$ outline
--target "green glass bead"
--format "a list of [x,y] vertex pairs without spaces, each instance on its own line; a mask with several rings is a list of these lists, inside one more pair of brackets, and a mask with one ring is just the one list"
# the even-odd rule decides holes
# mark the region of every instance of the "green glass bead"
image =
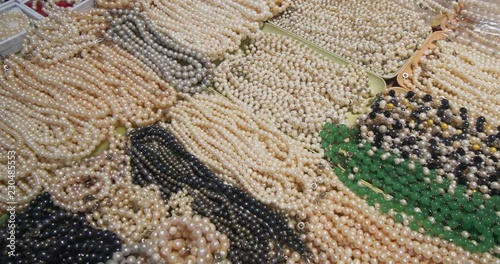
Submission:
[[457,202],[450,202],[449,205],[450,209],[453,210],[457,210],[459,207],[459,203]]
[[451,231],[444,231],[444,237],[446,240],[450,240],[454,237],[454,233]]
[[455,229],[457,226],[458,228],[459,222],[455,220],[450,220],[448,221],[448,225],[451,229]]
[[418,224],[414,221],[409,224],[410,229],[414,231],[418,230],[419,227]]
[[414,219],[418,221],[422,221],[424,218],[424,217],[423,213],[419,212],[415,212],[414,215]]
[[396,214],[394,217],[395,222],[400,223],[404,222],[402,221],[404,220],[402,215],[400,214]]
[[467,203],[463,205],[463,207],[465,211],[470,213],[471,212],[473,211],[474,207],[471,203]]
[[464,245],[466,241],[467,240],[459,235],[455,235],[454,240],[455,244],[459,245],[460,246],[464,246]]
[[326,130],[321,130],[319,134],[322,139],[326,138],[326,137],[328,134]]
[[487,227],[484,225],[482,221],[475,221],[474,224],[475,229],[480,233],[485,233],[483,232],[487,231]]
[[483,243],[479,243],[481,244],[478,244],[477,248],[476,248],[478,252],[484,253],[488,251],[489,249],[489,247]]
[[387,212],[391,209],[389,205],[385,203],[381,205],[380,210],[380,211],[384,213],[389,213]]
[[394,210],[396,210],[398,212],[402,212],[404,209],[404,207],[401,203],[397,202],[394,206]]
[[422,221],[422,223],[423,227],[427,229],[431,228],[432,224],[433,223],[429,222],[431,221],[426,219]]
[[427,196],[425,195],[421,197],[421,203],[426,205],[430,204],[430,198]]
[[441,235],[443,232],[443,228],[441,226],[437,225],[436,225],[432,227],[431,230],[432,234],[435,236]]
[[476,246],[471,242],[467,241],[463,243],[465,244],[464,247],[467,251],[471,252],[476,250]]
[[462,217],[462,225],[465,230],[469,230],[473,227],[474,219],[475,218],[470,215],[466,215]]

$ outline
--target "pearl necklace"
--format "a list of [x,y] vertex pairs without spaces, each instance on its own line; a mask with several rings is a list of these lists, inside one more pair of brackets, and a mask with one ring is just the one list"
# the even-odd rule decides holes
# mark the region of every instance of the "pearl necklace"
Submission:
[[[40,195],[30,203],[29,207],[22,211],[16,211],[16,216],[14,221],[16,234],[15,255],[13,256],[7,255],[8,250],[3,250],[0,256],[2,263],[14,262],[15,263],[54,263],[61,261],[64,263],[93,263],[102,262],[110,259],[112,253],[121,247],[121,240],[112,232],[100,230],[91,227],[87,222],[84,215],[70,213],[54,205],[50,199],[50,195],[45,193]],[[7,238],[11,235],[6,227],[0,230],[0,237],[2,240],[2,246],[5,247],[9,241]]]
[[124,151],[124,139],[117,135],[109,137],[110,141],[109,149],[98,155],[87,158],[70,166],[55,170],[53,176],[44,178],[45,190],[51,194],[54,204],[67,210],[74,213],[81,212],[92,213],[94,209],[98,207],[103,200],[108,199],[115,184],[119,182],[131,182],[131,178],[129,162],[129,158]]
[[500,125],[500,98],[497,92],[500,87],[495,76],[499,75],[500,63],[500,58],[488,55],[468,45],[442,40],[435,42],[436,47],[425,51],[419,63],[413,66],[413,74],[407,78],[403,79],[404,85],[412,90],[421,91],[436,96],[442,96],[446,98],[455,105],[466,107],[470,116],[476,118],[483,116],[494,126]]
[[193,200],[188,195],[186,191],[181,191],[169,200],[169,204],[176,204],[179,214],[174,215],[160,225],[156,231],[152,233],[151,239],[157,247],[161,257],[169,263],[183,263],[191,261],[193,263],[208,263],[212,262],[223,263],[231,263],[227,259],[230,242],[226,236],[217,230],[215,225],[208,218],[193,214],[190,207],[190,204],[183,201],[187,198]]
[[[291,8],[287,10],[280,16],[274,19],[272,22],[283,28],[301,36],[326,49],[358,64],[380,75],[387,75],[398,71],[409,57],[419,48],[431,30],[419,17],[418,13],[401,7],[390,1],[386,0],[368,1],[364,0],[350,1],[314,0],[299,0],[292,3]],[[376,18],[372,15],[376,13]]]
[[259,263],[269,263],[268,247],[269,242],[275,245],[277,258],[281,255],[280,243],[283,242],[299,253],[304,254],[306,250],[293,232],[279,216],[239,189],[223,182],[203,165],[191,154],[182,148],[168,131],[158,126],[151,126],[131,131],[131,145],[128,151],[131,155],[132,169],[134,180],[144,186],[152,183],[161,186],[162,195],[165,200],[169,200],[169,205],[175,206],[170,202],[172,194],[185,190],[190,193],[192,210],[198,214],[208,217],[219,230],[228,236],[231,245],[227,258],[233,262],[242,262],[246,263],[252,259]]
[[257,114],[264,116],[272,121],[281,131],[294,138],[309,145],[314,151],[321,151],[319,133],[325,122],[344,122],[349,111],[356,113],[362,111],[365,99],[372,95],[368,85],[369,81],[365,72],[359,67],[334,64],[323,58],[315,55],[297,42],[279,35],[271,34],[263,34],[251,42],[242,52],[229,58],[221,63],[216,69],[214,78],[215,88],[227,97],[239,105],[247,107]]
[[112,12],[106,14],[106,18],[111,25],[106,37],[127,50],[139,59],[179,91],[193,93],[205,90],[210,81],[210,76],[213,66],[211,62],[205,57],[202,54],[183,47],[165,36],[161,35],[148,18],[136,11],[124,10],[117,10],[118,17],[113,18]]
[[27,30],[30,26],[30,18],[25,14],[21,12],[5,12],[0,14],[0,23],[3,27],[0,27],[0,41],[13,36],[23,31],[23,30]]
[[326,169],[329,165],[321,158],[321,154],[313,153],[305,149],[303,144],[289,138],[270,124],[266,118],[256,115],[218,95],[200,95],[193,98],[187,98],[169,110],[169,116],[171,123],[168,127],[190,152],[195,153],[199,159],[212,169],[226,181],[239,186],[256,197],[265,204],[287,211],[296,211],[315,198],[321,192],[326,190],[322,183],[334,175]]
[[37,28],[30,31],[25,40],[21,54],[38,65],[46,67],[79,55],[84,51],[91,49],[99,44],[102,40],[104,31],[108,26],[104,17],[105,10],[95,9],[85,13],[73,12],[66,12],[55,15],[37,22]]

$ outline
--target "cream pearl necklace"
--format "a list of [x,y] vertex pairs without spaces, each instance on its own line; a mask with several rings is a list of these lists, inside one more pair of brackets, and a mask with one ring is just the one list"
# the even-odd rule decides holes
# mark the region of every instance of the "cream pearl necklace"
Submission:
[[119,136],[110,136],[110,148],[99,155],[87,158],[70,166],[55,170],[53,176],[44,179],[45,188],[51,195],[54,204],[67,210],[74,213],[81,212],[91,213],[103,200],[108,198],[112,189],[117,182],[131,182],[131,177],[129,163],[129,158],[124,151],[124,140]]
[[161,35],[151,21],[142,14],[138,12],[129,10],[117,10],[118,17],[113,17],[114,13],[110,12],[106,14],[106,18],[111,25],[106,37],[136,56],[159,75],[173,86],[179,91],[193,93],[205,90],[210,81],[211,70],[213,65],[208,58],[199,53],[183,47],[170,39],[167,36]]
[[264,117],[256,115],[218,95],[199,95],[180,102],[168,112],[171,123],[168,127],[190,152],[194,153],[203,162],[226,181],[239,186],[267,205],[271,205],[286,211],[295,211],[303,207],[305,202],[314,200],[319,193],[326,190],[322,185],[328,178],[334,176],[327,170],[328,164],[322,159],[320,154],[313,153],[305,149],[304,145],[289,138],[270,124]]
[[222,94],[238,104],[247,107],[255,113],[266,117],[273,121],[280,130],[292,137],[307,144],[315,151],[321,151],[319,133],[325,122],[343,122],[349,112],[358,113],[362,111],[365,99],[371,96],[367,74],[359,67],[334,64],[319,56],[316,56],[297,42],[276,34],[262,34],[251,42],[242,52],[225,60],[215,69],[214,86]]
[[30,18],[25,14],[21,12],[5,12],[0,14],[0,23],[3,27],[0,27],[0,41],[13,36],[23,31],[23,30],[27,30],[30,26]]
[[[366,1],[368,0],[346,1],[316,0],[299,0],[292,3],[290,8],[281,15],[273,20],[274,23],[283,28],[301,36],[326,49],[358,64],[380,75],[387,75],[398,71],[409,57],[419,48],[431,30],[430,26],[426,26],[420,18],[418,13],[402,7],[388,0]],[[376,18],[372,15],[376,13]]]
[[86,13],[70,12],[59,13],[55,15],[37,22],[36,29],[31,30],[25,40],[21,54],[27,58],[41,66],[45,66],[52,65],[79,55],[83,51],[88,50],[102,42],[104,35],[104,31],[108,26],[104,17],[104,10],[94,9]]
[[494,126],[499,126],[500,98],[497,92],[500,87],[496,78],[500,73],[500,58],[486,54],[478,50],[471,46],[444,40],[440,40],[435,43],[436,47],[424,52],[423,56],[419,63],[413,66],[413,74],[403,79],[404,85],[409,88],[417,91],[421,91],[432,95],[445,97],[452,103],[456,105],[466,107],[471,117],[476,118],[483,116]]

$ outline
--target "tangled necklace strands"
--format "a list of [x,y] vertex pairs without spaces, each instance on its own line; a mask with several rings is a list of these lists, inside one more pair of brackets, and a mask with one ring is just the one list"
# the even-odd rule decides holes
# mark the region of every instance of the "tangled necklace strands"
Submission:
[[273,121],[279,129],[291,137],[310,145],[315,151],[321,151],[319,133],[325,122],[338,122],[344,121],[349,110],[355,113],[360,112],[365,99],[371,95],[368,85],[368,77],[360,67],[346,66],[331,63],[313,54],[298,43],[285,37],[273,34],[263,34],[252,42],[243,52],[222,62],[216,69],[214,75],[214,85],[222,94],[240,105],[249,107],[255,113],[265,116]]
[[124,149],[124,140],[123,136],[116,135],[109,137],[110,145],[109,149],[98,155],[87,158],[80,162],[76,163],[72,166],[65,167],[54,171],[54,176],[45,178],[44,180],[45,190],[50,193],[54,204],[67,210],[74,213],[81,212],[91,212],[94,208],[98,207],[100,202],[109,197],[114,184],[118,182],[131,182],[131,178],[129,162],[129,158],[122,149]]
[[[401,68],[407,59],[417,50],[431,30],[430,26],[426,26],[417,13],[401,7],[387,0],[380,0],[374,5],[372,1],[331,1],[319,0],[309,1],[302,0],[292,2],[291,7],[272,21],[283,28],[299,35],[326,49],[352,61],[378,74],[383,75],[394,73]],[[377,19],[372,16],[373,12],[377,12]]]
[[[48,194],[45,193],[40,195],[30,203],[29,207],[20,212],[16,212],[15,224],[16,250],[21,250],[22,254],[18,253],[13,256],[7,256],[8,250],[1,251],[0,260],[3,263],[53,263],[60,261],[67,263],[84,263],[88,262],[93,263],[104,261],[110,258],[112,253],[121,247],[121,242],[114,233],[108,231],[96,230],[90,227],[83,215],[70,213],[53,205]],[[5,247],[9,240],[6,238],[10,235],[7,228],[2,228],[0,235],[2,239],[1,246]]]
[[379,148],[399,154],[405,159],[409,158],[414,161],[433,169],[437,169],[438,176],[447,178],[452,182],[447,192],[453,192],[457,183],[468,184],[468,189],[491,195],[498,194],[500,187],[497,177],[498,161],[500,154],[496,149],[500,147],[499,132],[488,124],[484,117],[479,117],[474,124],[467,116],[468,111],[464,108],[454,109],[449,104],[449,100],[443,99],[440,104],[431,95],[417,96],[411,90],[405,97],[397,96],[393,90],[388,96],[379,97],[368,114],[360,116],[358,120],[360,127],[360,136]]
[[[172,123],[168,127],[176,137],[193,153],[225,180],[241,187],[267,205],[271,205],[285,211],[295,211],[305,206],[306,201],[312,201],[321,192],[326,190],[322,184],[329,177],[334,177],[327,169],[328,164],[321,158],[321,154],[313,153],[305,149],[303,144],[295,142],[275,128],[269,125],[268,121],[259,116],[255,115],[220,96],[200,95],[179,103],[168,112]],[[241,163],[242,159],[248,162]]]
[[442,96],[446,98],[455,105],[459,105],[467,108],[470,116],[476,118],[483,116],[493,125],[498,125],[500,106],[500,99],[496,92],[497,82],[495,77],[500,73],[496,70],[500,64],[500,60],[496,57],[490,56],[467,45],[441,40],[436,42],[437,47],[425,52],[419,64],[413,66],[413,74],[407,78],[403,80],[405,86],[413,90],[425,92],[435,96]]
[[[356,258],[366,261],[376,257],[380,250],[386,252],[389,247],[395,252],[402,250],[402,259],[411,259],[413,254],[413,260],[424,259],[424,255],[430,257],[452,259],[464,258],[463,249],[457,253],[454,246],[450,246],[451,255],[448,256],[448,249],[440,249],[430,243],[432,239],[427,237],[424,244],[424,236],[408,229],[403,229],[402,225],[389,218],[376,214],[375,208],[371,209],[366,202],[357,197],[336,178],[321,175],[325,178],[324,182],[336,190],[327,190],[323,195],[317,194],[309,199],[304,194],[301,208],[309,208],[304,210],[291,210],[290,215],[301,221],[297,225],[298,229],[302,229],[307,228],[305,234],[301,235],[301,239],[306,242],[319,262],[319,258],[335,261],[342,255],[347,248],[351,248],[350,252],[355,252]],[[181,141],[187,146],[194,139],[199,137],[199,133],[191,128],[187,130],[180,130],[177,124],[178,120],[188,121],[187,116],[175,116],[179,104],[170,111],[172,122],[170,128],[174,131],[183,131],[178,133],[179,136],[186,135]],[[309,219],[323,219],[321,226],[338,226],[332,234],[328,235],[315,228],[319,223],[309,226]],[[363,238],[355,237],[347,244],[337,244],[349,236],[349,232],[358,232],[360,224],[365,227]],[[342,215],[335,216],[332,212],[339,212],[352,213],[353,217],[339,221]],[[409,248],[397,247],[396,242],[397,234],[401,234],[404,238],[399,242]],[[200,158],[205,156],[206,151],[195,150],[195,154]],[[213,121],[204,124],[200,119],[199,124],[205,127],[205,132],[207,126],[215,126]],[[367,246],[372,244],[376,247],[374,252]],[[243,158],[236,158],[240,167]],[[211,167],[215,168],[214,163],[207,159]],[[364,238],[370,234],[377,235],[372,238]],[[414,248],[418,248],[418,253],[412,253]],[[369,228],[371,223],[375,223],[376,227]],[[243,137],[256,138],[245,134]],[[230,103],[223,99],[220,103]],[[386,224],[397,229],[388,228]],[[210,104],[203,102],[204,107]],[[219,140],[216,142],[225,142],[225,140]],[[263,199],[257,194],[257,199]],[[330,203],[333,198],[336,203]],[[197,95],[198,99],[204,95]],[[210,113],[204,109],[203,113]],[[358,217],[358,213],[365,217]],[[361,240],[361,244],[354,243]],[[371,219],[368,222],[362,219]],[[220,104],[216,109],[221,109]],[[229,163],[226,159],[224,164]],[[224,124],[231,122],[227,120]],[[188,110],[184,108],[182,112]],[[442,243],[438,241],[433,243]]]
[[254,36],[259,30],[259,24],[269,18],[285,9],[289,5],[290,1],[235,1],[231,0],[219,1],[207,1],[202,3],[193,1],[161,1],[153,1],[144,7],[146,13],[154,22],[158,27],[161,32],[171,37],[178,42],[192,49],[208,55],[212,60],[221,59],[228,53],[237,50],[242,40],[248,37]]
[[106,18],[111,25],[106,37],[124,48],[142,61],[173,86],[179,91],[193,93],[205,90],[210,81],[211,70],[214,65],[202,54],[183,47],[165,36],[161,35],[157,29],[148,18],[139,12],[127,10],[119,10],[115,12],[120,16],[114,17],[112,12],[106,13]]
[[5,12],[0,14],[0,23],[2,26],[0,29],[0,41],[13,36],[23,31],[23,30],[27,30],[30,26],[30,18],[25,14],[21,12]]
[[185,262],[202,263],[212,262],[223,263],[229,262],[227,259],[228,251],[230,244],[227,236],[219,232],[209,218],[193,214],[191,206],[194,197],[189,196],[188,192],[184,189],[175,194],[170,198],[168,203],[174,215],[165,222],[162,222],[160,227],[151,234],[151,239],[158,248],[162,258],[171,263]]
[[[298,239],[279,216],[240,190],[224,183],[204,166],[192,155],[185,151],[165,129],[157,126],[153,126],[135,130],[131,136],[132,147],[129,151],[132,156],[132,163],[134,179],[142,185],[153,183],[160,185],[165,199],[182,188],[187,188],[193,197],[193,210],[202,215],[209,217],[217,227],[219,231],[227,235],[231,242],[231,248],[228,257],[232,262],[247,261],[252,257],[258,256],[263,262],[267,257],[267,244],[270,240],[277,245],[278,259],[280,250],[279,241],[283,241],[293,249],[303,254],[305,250]],[[155,165],[150,160],[160,160]],[[152,175],[147,172],[152,171]]]
[[40,66],[45,66],[52,65],[79,55],[82,51],[90,49],[100,43],[108,26],[104,17],[105,10],[96,9],[85,13],[73,12],[66,12],[55,15],[37,22],[37,28],[30,31],[25,40],[21,54],[35,63]]

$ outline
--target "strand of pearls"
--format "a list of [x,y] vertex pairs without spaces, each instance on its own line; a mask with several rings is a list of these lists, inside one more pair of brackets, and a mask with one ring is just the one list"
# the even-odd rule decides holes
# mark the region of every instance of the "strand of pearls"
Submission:
[[163,202],[159,188],[154,185],[143,187],[124,181],[113,184],[108,197],[101,201],[97,207],[87,214],[87,219],[93,227],[112,231],[115,233],[127,243],[137,242],[143,239],[147,239],[155,229],[163,222],[167,221],[169,214],[169,207]]
[[[299,35],[328,50],[354,62],[380,75],[385,75],[397,72],[420,46],[431,30],[430,26],[426,26],[417,13],[401,7],[390,1],[386,0],[368,1],[364,0],[348,1],[316,0],[299,0],[292,3],[290,8],[281,15],[273,20],[274,23],[283,28]],[[374,12],[378,16],[373,16]]]
[[[213,65],[208,58],[201,54],[188,48],[184,48],[167,37],[159,33],[157,29],[147,17],[137,11],[127,10],[118,10],[115,12],[107,12],[106,17],[111,26],[105,37],[124,48],[138,58],[179,91],[193,93],[205,90],[210,81],[211,70]],[[117,14],[117,18],[112,16]]]
[[460,10],[460,14],[465,16],[469,19],[481,23],[490,23],[494,26],[500,22],[500,4],[494,1],[488,2],[489,1],[466,0],[461,0],[459,1],[464,7]]
[[263,34],[251,42],[242,52],[222,62],[215,70],[214,85],[216,89],[239,105],[247,107],[257,114],[264,116],[273,122],[281,131],[294,138],[309,145],[314,151],[321,151],[319,133],[325,122],[344,122],[349,111],[356,113],[362,112],[365,99],[372,96],[367,75],[360,67],[335,64],[313,53],[297,42],[283,36],[272,34]]
[[162,222],[158,229],[152,233],[151,238],[155,243],[162,258],[168,261],[166,263],[229,263],[227,257],[230,244],[227,236],[216,230],[216,226],[208,218],[193,214],[191,207],[191,203],[193,199],[186,190],[181,190],[170,198],[169,205],[177,212],[165,222]]
[[0,25],[3,25],[0,28],[0,41],[13,36],[25,30],[29,29],[30,25],[30,18],[25,14],[21,12],[5,12],[0,14]]
[[304,145],[289,138],[270,124],[264,117],[256,115],[218,95],[199,95],[180,102],[169,111],[169,116],[171,123],[168,127],[190,152],[194,153],[199,159],[226,181],[239,186],[267,205],[271,205],[283,210],[294,211],[304,207],[307,202],[314,200],[319,193],[326,190],[321,183],[334,176],[327,170],[328,164],[321,158],[321,154],[313,153],[305,149]]
[[71,166],[65,167],[54,171],[54,176],[45,178],[45,190],[50,193],[54,204],[67,210],[74,213],[81,212],[86,212],[91,213],[103,200],[108,198],[112,189],[117,182],[131,182],[131,178],[129,158],[124,151],[124,139],[119,136],[110,137],[110,145],[109,149],[98,155],[87,158]]
[[200,2],[193,0],[185,1],[177,0],[173,1],[157,0],[152,1],[143,1],[141,7],[150,19],[157,25],[159,30],[164,34],[170,37],[175,41],[182,44],[190,49],[198,51],[209,56],[212,60],[221,59],[229,52],[238,50],[241,41],[248,37],[253,37],[259,30],[260,23],[282,11],[288,6],[291,1],[287,0],[269,0],[249,1],[227,0],[220,1],[212,0]]
[[[0,73],[1,94],[5,94],[5,100],[2,100],[2,110],[5,114],[4,119],[17,126],[12,127],[22,135],[27,146],[35,152],[37,156],[48,160],[75,161],[87,156],[105,137],[108,131],[113,131],[112,126],[122,122],[128,129],[133,125],[144,125],[154,123],[162,117],[163,111],[175,102],[175,91],[133,56],[115,46],[100,45],[88,53],[83,53],[81,58],[75,58],[59,63],[48,68],[43,68],[19,57],[14,56],[4,61],[7,69],[5,75]],[[50,127],[55,125],[61,127],[56,130]]]
[[500,87],[496,77],[500,75],[500,59],[494,56],[490,56],[471,46],[444,40],[440,40],[435,43],[436,47],[425,51],[419,63],[413,66],[413,74],[407,78],[403,80],[405,86],[413,90],[428,93],[434,96],[441,96],[448,99],[454,105],[466,107],[470,117],[476,119],[481,116],[485,117],[491,125],[496,126],[500,125],[500,97],[497,91]]
[[36,29],[31,30],[25,40],[21,54],[28,58],[38,65],[46,67],[79,55],[84,51],[88,50],[98,45],[102,40],[104,33],[108,26],[104,16],[105,10],[99,9],[94,9],[86,13],[72,12],[66,12],[55,15],[37,22]]

